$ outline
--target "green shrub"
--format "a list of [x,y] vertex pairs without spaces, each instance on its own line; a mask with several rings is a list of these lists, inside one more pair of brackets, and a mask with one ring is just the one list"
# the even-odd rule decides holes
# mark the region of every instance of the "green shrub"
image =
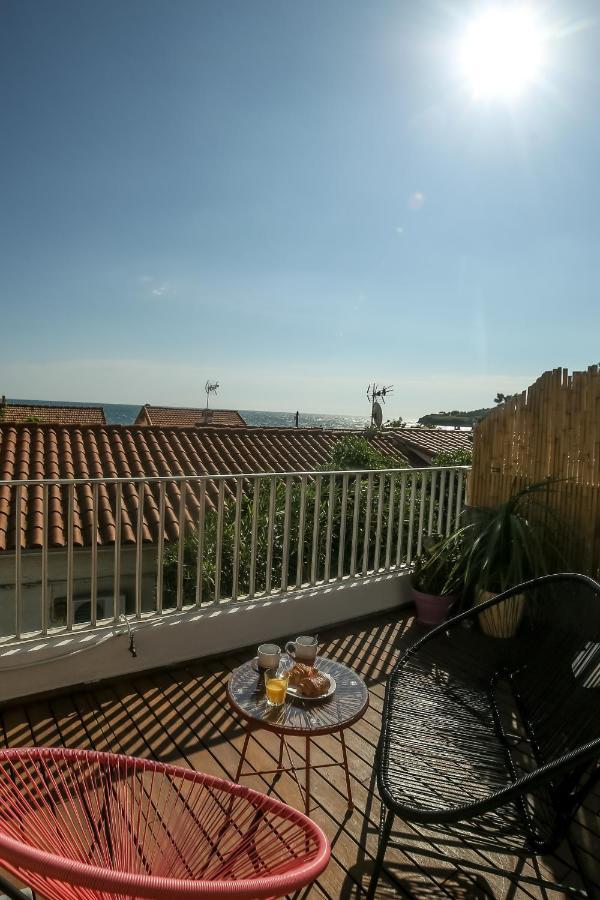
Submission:
[[457,450],[441,452],[432,459],[431,465],[440,467],[457,466],[470,466],[472,463],[472,451],[465,449],[455,449]]
[[374,470],[399,468],[403,465],[398,460],[384,454],[371,444],[369,440],[361,435],[347,435],[338,441],[331,453],[329,461],[322,469],[327,470]]

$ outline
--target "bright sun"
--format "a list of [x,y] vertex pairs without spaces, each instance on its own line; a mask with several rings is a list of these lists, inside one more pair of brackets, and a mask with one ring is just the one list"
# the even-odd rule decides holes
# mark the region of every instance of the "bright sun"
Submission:
[[528,85],[537,80],[542,62],[543,31],[539,22],[529,8],[522,6],[490,8],[468,24],[459,45],[459,66],[473,96],[477,98],[514,98]]

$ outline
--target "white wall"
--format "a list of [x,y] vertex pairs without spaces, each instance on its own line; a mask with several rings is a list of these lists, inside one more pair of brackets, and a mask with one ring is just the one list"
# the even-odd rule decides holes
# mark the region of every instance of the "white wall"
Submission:
[[[21,558],[22,634],[38,631],[42,628],[41,606],[42,588],[42,551],[23,551]],[[48,606],[50,627],[66,623],[67,569],[67,550],[51,550],[48,554]],[[15,553],[0,554],[0,638],[14,636],[15,630]],[[73,596],[86,606],[81,611],[88,622],[91,584],[91,553],[89,548],[73,550]],[[97,596],[106,598],[105,609],[112,619],[114,582],[114,548],[98,549],[97,570]],[[131,611],[134,607],[136,555],[134,547],[122,546],[120,558],[120,585],[122,600],[122,612]],[[156,567],[156,549],[152,546],[144,546],[142,558],[142,608],[146,611],[151,611],[155,605]],[[98,619],[103,617],[103,604],[98,600]]]
[[269,640],[293,638],[300,633],[315,633],[327,626],[399,607],[412,602],[408,575],[382,574],[290,593],[286,597],[254,602],[223,603],[218,606],[166,615],[159,619],[133,623],[137,657],[133,659],[128,650],[129,640],[124,627],[116,635],[111,627],[58,636],[0,650],[0,703],[30,695],[132,673],[225,652]]

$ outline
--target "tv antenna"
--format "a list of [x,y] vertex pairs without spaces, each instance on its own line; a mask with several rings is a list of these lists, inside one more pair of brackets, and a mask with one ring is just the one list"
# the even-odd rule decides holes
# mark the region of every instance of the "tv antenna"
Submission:
[[385,405],[385,396],[393,391],[393,385],[381,386],[374,382],[373,384],[369,384],[367,390],[367,397],[371,404],[371,427],[382,428],[383,414],[382,407],[379,400]]
[[205,385],[206,399],[206,408],[208,411],[209,405],[209,400],[211,393],[216,395],[219,387],[219,382],[210,382],[210,380],[207,380]]

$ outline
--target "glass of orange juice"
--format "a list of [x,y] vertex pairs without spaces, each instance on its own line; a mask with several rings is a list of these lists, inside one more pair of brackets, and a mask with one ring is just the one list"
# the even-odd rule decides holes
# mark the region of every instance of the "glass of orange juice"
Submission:
[[288,686],[289,672],[274,668],[266,669],[264,676],[267,704],[272,707],[282,706],[285,701]]

